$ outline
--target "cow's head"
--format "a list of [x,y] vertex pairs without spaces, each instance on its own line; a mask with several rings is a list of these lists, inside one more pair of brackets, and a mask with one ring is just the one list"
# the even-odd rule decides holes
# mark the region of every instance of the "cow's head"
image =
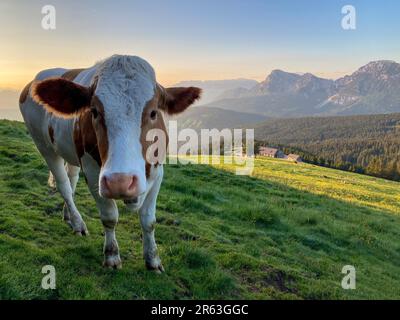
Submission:
[[148,173],[150,164],[146,160],[146,152],[151,143],[146,140],[147,132],[152,129],[161,129],[166,133],[162,112],[169,114],[176,114],[182,112],[200,97],[201,89],[193,87],[164,88],[157,84],[153,68],[144,60],[138,57],[115,55],[98,64],[91,86],[85,87],[61,78],[54,78],[35,83],[32,90],[34,99],[55,115],[67,118],[76,116],[83,112],[91,112],[93,128],[96,134],[101,164],[101,168],[99,180],[99,192],[102,197],[117,199],[135,199],[146,191],[146,177]]

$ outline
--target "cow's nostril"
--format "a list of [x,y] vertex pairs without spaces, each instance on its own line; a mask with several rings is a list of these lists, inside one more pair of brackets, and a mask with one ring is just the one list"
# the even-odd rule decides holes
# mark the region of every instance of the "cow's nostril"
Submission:
[[105,176],[102,178],[103,185],[106,189],[110,189],[109,188],[108,182],[106,177]]
[[132,190],[136,188],[137,184],[137,178],[136,176],[132,176],[130,185],[128,186],[128,190]]

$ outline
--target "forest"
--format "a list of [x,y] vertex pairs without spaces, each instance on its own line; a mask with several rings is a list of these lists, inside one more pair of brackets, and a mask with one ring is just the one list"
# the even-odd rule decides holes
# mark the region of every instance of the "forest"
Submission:
[[315,117],[292,119],[271,119],[255,126],[256,150],[261,145],[281,148],[286,153],[298,153],[305,162],[338,169],[366,174],[393,180],[400,181],[400,113],[395,114],[350,116],[342,117]]

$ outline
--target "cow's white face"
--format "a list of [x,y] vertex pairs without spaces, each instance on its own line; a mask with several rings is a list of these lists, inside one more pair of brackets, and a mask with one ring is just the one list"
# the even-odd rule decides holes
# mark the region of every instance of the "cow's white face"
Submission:
[[101,168],[100,181],[100,192],[102,196],[115,198],[122,197],[126,198],[137,197],[146,191],[145,159],[142,152],[141,137],[141,127],[143,111],[147,103],[155,98],[156,88],[156,83],[154,70],[147,62],[137,57],[123,56],[116,59],[105,60],[96,73],[97,83],[95,94],[102,104],[104,121],[107,133],[108,147],[107,158]]
[[146,191],[149,162],[145,159],[146,151],[150,144],[145,139],[147,132],[154,128],[166,131],[161,111],[173,114],[181,112],[193,103],[200,95],[200,89],[192,87],[186,88],[174,88],[164,89],[156,83],[154,70],[148,63],[139,57],[115,55],[98,64],[94,79],[91,87],[84,87],[64,79],[59,78],[46,80],[33,84],[33,96],[36,101],[44,105],[48,111],[62,117],[85,116],[88,120],[89,110],[91,115],[91,124],[95,133],[98,151],[101,162],[101,169],[99,179],[99,192],[102,197],[117,199],[135,199]]

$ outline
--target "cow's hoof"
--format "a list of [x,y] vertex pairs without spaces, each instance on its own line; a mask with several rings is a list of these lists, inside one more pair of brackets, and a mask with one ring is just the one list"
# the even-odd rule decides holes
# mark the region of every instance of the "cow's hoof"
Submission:
[[73,229],[74,234],[78,236],[88,236],[89,234],[88,230],[84,222],[82,220],[82,222],[79,226],[75,227],[71,224]]
[[160,258],[157,257],[151,261],[146,261],[146,268],[149,270],[153,271],[158,274],[165,272],[164,268],[161,262]]
[[74,231],[74,234],[79,237],[82,236],[87,236],[89,235],[88,231]]
[[103,263],[103,267],[109,268],[112,269],[121,269],[122,267],[122,263],[119,255],[113,255],[105,257],[105,259]]

